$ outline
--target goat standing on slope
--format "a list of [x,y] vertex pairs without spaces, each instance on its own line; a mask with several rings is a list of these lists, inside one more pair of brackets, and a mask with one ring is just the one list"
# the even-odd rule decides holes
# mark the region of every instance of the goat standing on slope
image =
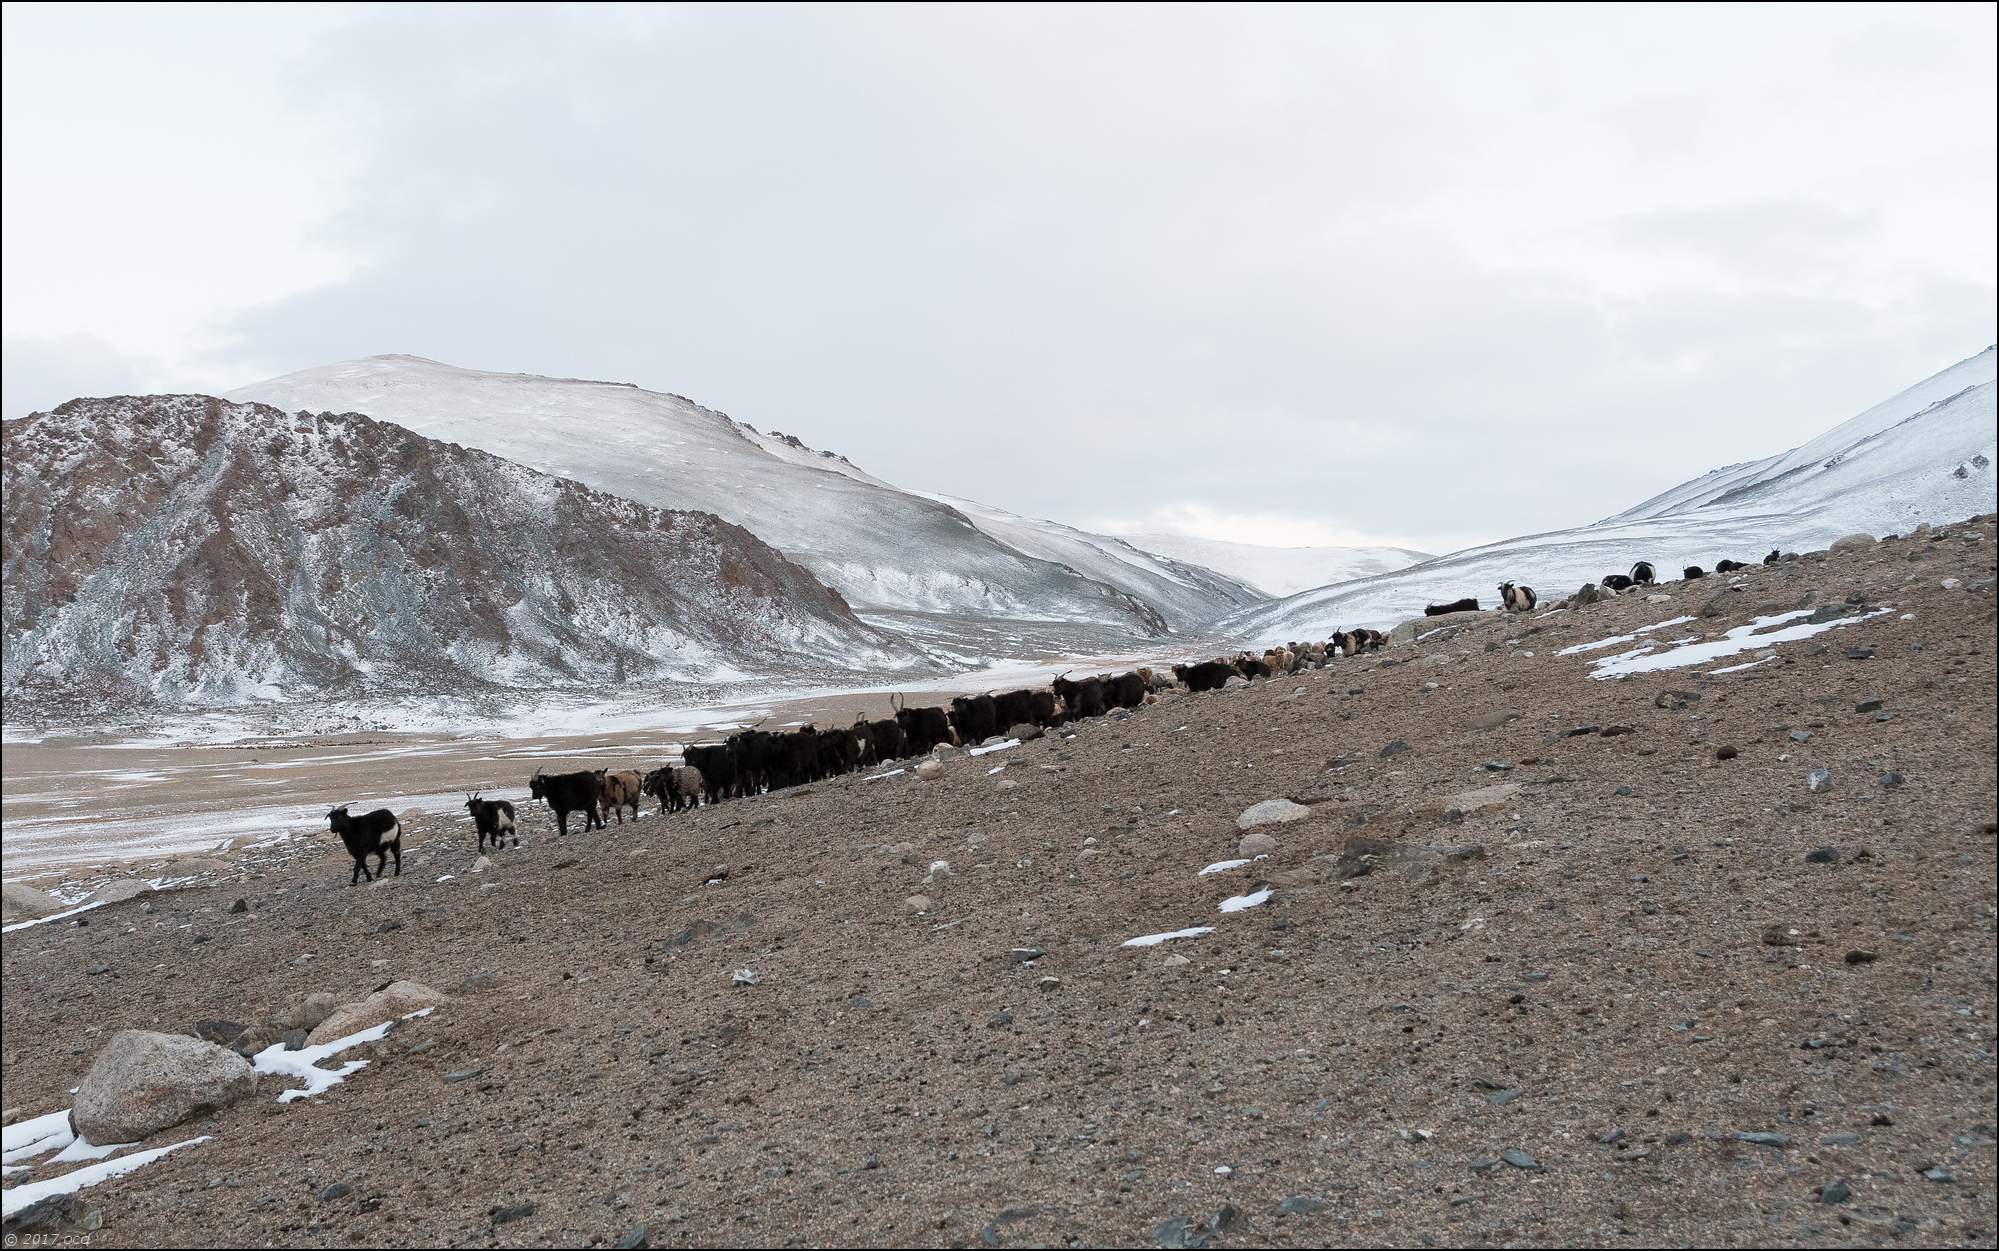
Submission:
[[[401,825],[389,809],[378,809],[355,819],[348,814],[348,804],[330,810],[328,817],[332,831],[339,836],[355,862],[349,885],[356,885],[364,874],[371,883],[386,870],[389,854],[394,856],[396,877],[400,875]],[[377,858],[376,872],[370,874],[365,863],[369,854]]]

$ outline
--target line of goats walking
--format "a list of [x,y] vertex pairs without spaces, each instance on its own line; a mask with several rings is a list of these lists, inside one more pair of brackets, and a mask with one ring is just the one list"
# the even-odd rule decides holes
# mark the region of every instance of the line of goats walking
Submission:
[[[1642,586],[1656,585],[1657,579],[1653,562],[1641,560],[1634,564],[1629,574],[1606,574],[1600,580],[1600,586],[1607,591],[1619,592]],[[1539,600],[1533,588],[1508,581],[1499,585],[1500,607],[1504,611],[1524,612],[1532,610]],[[1474,596],[1447,603],[1428,605],[1424,611],[1426,617],[1453,613],[1479,611],[1480,603]],[[1724,574],[1750,567],[1744,562],[1724,558],[1716,564],[1714,572]],[[1707,577],[1707,571],[1697,564],[1683,568],[1682,579],[1691,580]],[[1780,550],[1774,549],[1761,561],[1765,565],[1776,564],[1781,558]]]
[[[627,807],[636,820],[643,797],[658,800],[662,814],[795,786],[931,753],[940,744],[971,747],[1017,730],[1045,730],[1119,709],[1136,708],[1177,683],[1192,692],[1220,689],[1232,679],[1266,678],[1324,666],[1337,657],[1379,650],[1388,640],[1380,630],[1356,629],[1338,632],[1324,643],[1299,643],[1172,667],[1171,676],[1149,667],[1076,679],[1061,674],[1050,686],[956,697],[948,707],[909,707],[892,695],[893,716],[826,730],[809,725],[781,732],[746,727],[720,743],[688,745],[682,751],[683,763],[640,771],[584,770],[550,775],[538,770],[529,781],[529,798],[547,803],[563,836],[571,813],[584,814],[586,830],[604,828],[607,812],[623,825]],[[402,823],[385,808],[354,818],[342,804],[327,815],[354,862],[350,885],[380,876],[393,856],[395,876],[400,874]],[[520,845],[514,803],[474,793],[465,802],[478,834],[478,850]]]

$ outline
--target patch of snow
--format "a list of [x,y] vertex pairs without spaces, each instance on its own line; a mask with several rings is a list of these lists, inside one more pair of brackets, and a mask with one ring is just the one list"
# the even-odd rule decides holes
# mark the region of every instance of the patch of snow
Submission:
[[1213,932],[1214,926],[1196,926],[1174,931],[1141,936],[1125,941],[1120,947],[1139,948],[1153,946],[1167,941],[1198,936]]
[[1002,742],[988,746],[975,747],[967,750],[967,754],[973,756],[986,754],[1022,745],[1019,739],[1009,739]]
[[203,1135],[179,1142],[82,1167],[56,1177],[21,1184],[0,1192],[0,1214],[8,1217],[38,1201],[52,1196],[72,1193],[112,1178],[124,1176],[180,1148],[210,1141],[212,1136]]
[[1816,623],[1799,620],[1811,616],[1811,610],[1796,610],[1757,618],[1746,624],[1729,630],[1720,638],[1667,651],[1624,655],[1593,662],[1592,678],[1604,679],[1630,674],[1686,667],[1777,644],[1798,641],[1835,628],[1876,617],[1893,610],[1882,608],[1864,614]]
[[1266,902],[1272,897],[1273,888],[1266,886],[1252,893],[1230,898],[1222,901],[1219,906],[1219,911],[1226,913],[1233,913],[1256,907]]
[[267,1073],[299,1079],[305,1083],[304,1087],[288,1089],[278,1095],[278,1102],[283,1103],[315,1096],[367,1065],[369,1061],[356,1059],[345,1062],[340,1068],[331,1070],[319,1067],[319,1063],[355,1046],[381,1040],[399,1023],[429,1015],[435,1009],[427,1007],[401,1017],[327,1043],[290,1051],[281,1043],[273,1044],[252,1057],[253,1068],[260,1073]]
[[98,901],[53,914],[47,917],[18,922],[0,927],[0,933],[8,933],[34,926],[62,920],[104,905],[106,901]]

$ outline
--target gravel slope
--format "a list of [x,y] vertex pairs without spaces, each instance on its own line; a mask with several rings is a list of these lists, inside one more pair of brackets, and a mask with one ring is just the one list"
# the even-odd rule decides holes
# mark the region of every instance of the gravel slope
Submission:
[[[5,1101],[30,1117],[57,1108],[112,1030],[275,1011],[312,989],[355,998],[395,976],[454,991],[450,1004],[380,1043],[374,1064],[324,1096],[280,1109],[271,1090],[199,1127],[217,1138],[84,1193],[112,1241],[153,1245],[611,1244],[641,1225],[653,1244],[1145,1244],[1235,1211],[1213,1245],[1362,1243],[1989,1244],[1994,1240],[1994,527],[1985,517],[1935,541],[1912,539],[1702,582],[1529,620],[1490,616],[1445,637],[1249,689],[1170,698],[1124,719],[946,765],[941,779],[859,777],[557,842],[535,811],[522,849],[474,876],[470,840],[454,822],[415,829],[401,879],[352,889],[330,838],[245,867],[245,880],[99,909],[88,927],[42,925],[4,938]],[[1600,682],[1562,649],[1686,614],[1703,635],[1855,591],[1896,610],[1781,648],[1778,661],[1714,678],[1695,668]],[[1267,860],[1205,877],[1197,870],[1235,855],[1241,810],[1286,795],[1313,808]],[[1137,950],[1124,939],[1199,924],[1213,933]],[[1217,904],[1262,885],[1270,902],[1225,916]],[[1492,808],[1463,793],[1509,783],[1521,788]]]

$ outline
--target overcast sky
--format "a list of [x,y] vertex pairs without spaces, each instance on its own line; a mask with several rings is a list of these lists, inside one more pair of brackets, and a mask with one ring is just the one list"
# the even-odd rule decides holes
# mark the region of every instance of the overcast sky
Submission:
[[942,9],[77,9],[7,6],[4,28],[4,414],[12,418],[80,394],[221,389],[344,358],[401,351],[480,368],[632,381],[800,436],[892,481],[1097,528],[1164,528],[1269,543],[1394,542],[1432,549],[1594,520],[1706,469],[1791,447],[1995,339],[1995,7],[1942,8]]

